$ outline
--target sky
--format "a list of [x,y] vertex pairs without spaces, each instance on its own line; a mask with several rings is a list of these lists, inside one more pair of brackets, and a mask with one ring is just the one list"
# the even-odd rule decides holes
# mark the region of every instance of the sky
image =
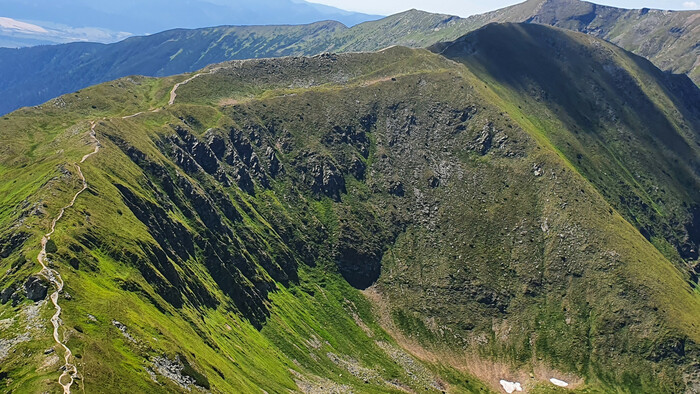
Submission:
[[[389,0],[307,0],[311,2],[329,5],[348,10],[362,12],[371,14],[388,15],[407,10],[413,8],[431,12],[450,14],[464,17],[493,10],[518,3],[521,1],[504,0]],[[625,8],[650,8],[679,10],[700,9],[700,0],[588,0],[596,3]]]

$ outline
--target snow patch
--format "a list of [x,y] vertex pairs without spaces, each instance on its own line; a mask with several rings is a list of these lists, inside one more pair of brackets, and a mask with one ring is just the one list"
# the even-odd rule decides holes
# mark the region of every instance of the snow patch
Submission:
[[500,383],[503,388],[506,392],[506,393],[510,394],[516,391],[523,391],[523,390],[520,383],[518,382],[512,382],[504,380],[500,380]]
[[555,385],[561,387],[567,387],[569,384],[567,382],[554,378],[550,378],[550,382]]

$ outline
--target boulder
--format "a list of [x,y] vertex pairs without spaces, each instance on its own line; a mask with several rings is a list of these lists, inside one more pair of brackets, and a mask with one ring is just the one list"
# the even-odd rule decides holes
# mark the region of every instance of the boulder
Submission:
[[36,302],[45,299],[46,297],[49,285],[47,281],[41,277],[35,276],[30,276],[24,284],[24,288],[26,292],[26,297],[31,300]]

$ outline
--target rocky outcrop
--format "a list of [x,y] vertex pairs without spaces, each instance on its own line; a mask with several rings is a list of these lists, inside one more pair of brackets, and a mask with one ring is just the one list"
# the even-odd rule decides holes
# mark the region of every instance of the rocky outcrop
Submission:
[[405,193],[404,187],[403,183],[397,180],[391,180],[388,186],[388,192],[393,195],[400,197],[403,197]]
[[331,131],[323,139],[324,144],[331,146],[336,146],[339,144],[347,144],[352,146],[365,158],[367,158],[369,154],[370,142],[366,133],[372,126],[376,122],[376,118],[368,117],[361,119],[362,129],[358,129],[357,127],[351,125],[343,126],[334,126]]
[[31,300],[36,302],[45,299],[48,291],[49,284],[44,278],[36,276],[30,276],[24,284],[24,288],[26,293],[26,297]]
[[25,232],[20,231],[18,232],[14,232],[0,239],[0,258],[6,258],[10,256],[13,252],[19,249],[30,236],[30,234]]
[[330,158],[309,152],[303,152],[294,162],[295,169],[301,176],[301,181],[308,186],[316,197],[326,196],[331,198],[336,201],[340,201],[342,193],[345,193],[345,180],[343,175]]
[[509,156],[513,154],[507,151],[506,143],[509,137],[502,131],[496,128],[493,123],[487,123],[478,134],[469,147],[482,155],[486,154],[494,148],[497,149],[499,154]]
[[210,384],[205,375],[194,369],[186,358],[182,355],[178,354],[172,360],[165,355],[158,357],[152,359],[154,369],[163,376],[169,379],[182,388],[190,392],[193,386],[200,390],[210,388]]
[[271,175],[274,179],[280,172],[281,168],[281,163],[272,147],[267,147],[265,154],[270,164],[269,169]]
[[10,286],[0,291],[0,304],[4,304],[8,302],[13,297],[15,293],[15,289],[14,286]]
[[341,208],[338,216],[339,220],[337,245],[335,249],[335,259],[340,273],[353,287],[364,289],[370,286],[378,279],[381,272],[381,262],[386,247],[391,241],[393,237],[392,233],[386,229],[390,223],[380,223],[377,218],[376,212],[350,208]]

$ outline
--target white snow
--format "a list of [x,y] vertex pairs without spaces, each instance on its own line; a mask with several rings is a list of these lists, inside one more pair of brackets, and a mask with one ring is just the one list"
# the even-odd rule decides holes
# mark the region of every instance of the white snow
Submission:
[[504,380],[500,380],[500,383],[503,388],[506,392],[506,393],[510,394],[516,391],[523,391],[523,390],[520,383],[518,382],[512,382]]
[[569,384],[567,382],[554,378],[550,378],[550,382],[555,385],[561,387],[567,387]]
[[18,21],[10,18],[4,17],[0,17],[0,28],[10,29],[17,30],[25,32],[40,33],[48,33],[48,31],[43,28],[39,26],[23,22]]

